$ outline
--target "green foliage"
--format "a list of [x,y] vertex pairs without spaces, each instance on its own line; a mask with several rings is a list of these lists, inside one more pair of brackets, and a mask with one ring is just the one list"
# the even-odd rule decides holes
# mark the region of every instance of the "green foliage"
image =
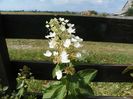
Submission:
[[123,13],[127,16],[133,16],[133,7],[132,7],[130,8],[129,8],[127,12]]
[[88,82],[91,82],[94,78],[96,76],[97,70],[93,69],[84,69],[86,70],[82,70],[77,73],[81,76],[79,77],[82,77],[85,83],[88,84]]
[[92,89],[89,85],[89,84],[91,81],[95,76],[97,72],[97,70],[92,69],[88,69],[86,70],[82,70],[78,72],[73,75],[67,75],[62,78],[61,81],[54,82],[50,82],[52,83],[45,89],[44,88],[43,94],[44,92],[43,97],[43,99],[51,98],[60,99],[74,99],[74,98],[78,99],[81,95],[82,97],[85,96],[83,97],[88,96],[93,96],[94,94]]
[[2,86],[0,83],[0,98],[6,95],[6,90],[7,92],[8,88],[7,86]]
[[[3,99],[23,99],[21,98],[28,99],[35,99],[37,98],[33,95],[26,96],[25,93],[27,93],[27,90],[29,86],[29,83],[27,79],[31,79],[32,81],[33,77],[31,75],[33,74],[30,72],[30,68],[29,68],[26,66],[24,66],[23,69],[20,69],[20,73],[18,73],[18,77],[16,78],[17,82],[17,87],[15,92],[14,90],[11,94],[11,95],[6,94],[6,92],[8,88],[9,87],[0,87],[0,98]],[[1,95],[2,92],[2,97]]]

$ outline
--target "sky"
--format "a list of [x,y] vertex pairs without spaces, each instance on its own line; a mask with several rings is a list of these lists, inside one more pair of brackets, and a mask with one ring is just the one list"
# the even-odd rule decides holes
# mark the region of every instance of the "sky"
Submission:
[[98,12],[99,12],[116,13],[120,11],[126,2],[128,0],[0,0],[0,10],[33,10],[50,11],[73,11],[77,12],[89,10],[94,10]]

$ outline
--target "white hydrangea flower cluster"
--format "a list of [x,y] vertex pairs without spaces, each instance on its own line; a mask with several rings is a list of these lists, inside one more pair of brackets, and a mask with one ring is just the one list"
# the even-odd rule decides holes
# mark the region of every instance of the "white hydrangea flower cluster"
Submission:
[[[83,46],[80,43],[84,40],[78,36],[73,35],[76,33],[74,26],[74,24],[69,23],[69,20],[68,19],[60,18],[53,18],[55,19],[51,19],[50,22],[47,22],[46,20],[46,26],[49,30],[49,35],[45,36],[49,41],[48,42],[48,43],[50,50],[47,50],[44,54],[44,56],[48,57],[52,57],[53,58],[53,62],[56,64],[67,63],[69,63],[73,60],[79,58],[81,58],[81,54],[78,50],[78,49]],[[58,77],[57,78],[57,79],[63,77],[60,75],[62,75],[61,71],[57,71],[57,76],[60,76]]]

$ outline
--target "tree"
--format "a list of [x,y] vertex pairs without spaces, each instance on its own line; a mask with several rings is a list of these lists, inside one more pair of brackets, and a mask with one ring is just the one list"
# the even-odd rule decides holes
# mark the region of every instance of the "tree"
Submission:
[[133,7],[129,8],[127,12],[124,13],[126,17],[127,16],[133,16]]

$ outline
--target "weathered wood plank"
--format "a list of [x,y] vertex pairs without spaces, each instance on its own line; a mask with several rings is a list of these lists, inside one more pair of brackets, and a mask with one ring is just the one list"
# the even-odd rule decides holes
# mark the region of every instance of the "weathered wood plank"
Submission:
[[9,89],[13,89],[15,86],[15,80],[12,74],[13,71],[11,66],[10,63],[8,53],[5,39],[2,33],[3,32],[2,29],[2,25],[1,14],[0,16],[0,79],[2,84],[10,87],[9,88]]
[[48,30],[45,28],[45,24],[46,20],[49,20],[54,17],[64,17],[70,20],[71,23],[74,23],[77,30],[77,34],[75,35],[78,35],[86,40],[93,41],[112,42],[129,43],[133,43],[133,18],[126,18],[118,17],[120,18],[114,17],[94,17],[78,16],[74,16],[56,15],[26,15],[20,14],[22,15],[16,14],[12,15],[12,14],[10,15],[2,15],[2,18],[4,22],[4,33],[6,38],[17,38],[40,39],[44,39],[46,34],[48,34]]
[[[122,74],[122,71],[128,66],[130,65],[99,65],[85,64],[81,64],[77,66],[76,65],[76,69],[77,71],[83,69],[88,68],[97,69],[98,71],[98,73],[95,79],[94,78],[94,82],[132,82],[133,80],[132,76],[131,78],[128,72],[128,74]],[[36,79],[47,80],[53,80],[51,74],[53,69],[55,65],[51,63],[47,62],[39,62],[23,61],[12,61],[11,64],[12,62],[12,66],[16,72],[12,75],[16,75],[19,69],[23,67],[25,65],[26,65],[31,68],[31,72],[32,72]]]

